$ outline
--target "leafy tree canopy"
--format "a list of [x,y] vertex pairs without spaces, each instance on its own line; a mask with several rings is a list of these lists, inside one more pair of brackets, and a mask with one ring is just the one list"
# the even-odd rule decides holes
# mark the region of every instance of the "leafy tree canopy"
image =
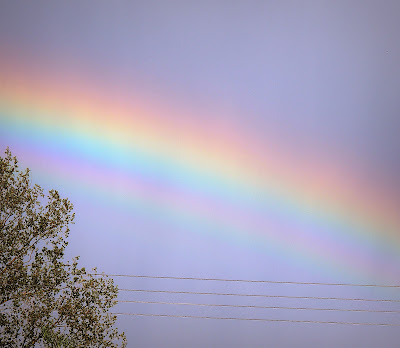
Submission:
[[78,257],[68,262],[64,260],[64,251],[68,244],[66,240],[69,233],[69,226],[74,220],[73,206],[69,200],[61,197],[56,190],[49,190],[47,197],[40,186],[31,184],[29,169],[21,171],[18,166],[18,161],[7,148],[4,158],[0,156],[0,346],[11,347],[33,347],[37,346],[54,347],[126,347],[125,335],[118,332],[115,326],[116,317],[108,312],[111,307],[115,305],[118,289],[110,278],[94,276],[78,266]]

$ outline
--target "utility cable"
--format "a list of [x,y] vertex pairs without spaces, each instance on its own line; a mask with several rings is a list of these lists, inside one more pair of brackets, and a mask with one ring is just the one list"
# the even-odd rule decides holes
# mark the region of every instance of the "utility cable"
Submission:
[[249,294],[227,293],[201,292],[183,291],[161,290],[134,289],[119,289],[119,291],[134,292],[162,293],[175,294],[181,294],[204,295],[229,296],[253,297],[274,298],[304,299],[329,300],[354,301],[382,302],[400,302],[400,300],[392,299],[378,299],[356,298],[327,297],[309,296],[301,296],[279,295],[257,294]]
[[180,315],[158,314],[130,313],[118,313],[114,312],[110,314],[119,316],[123,315],[128,316],[140,316],[157,317],[180,318],[188,318],[205,319],[228,320],[252,321],[265,322],[278,322],[299,323],[322,324],[354,325],[379,326],[386,326],[399,327],[400,324],[382,323],[358,322],[351,322],[329,321],[303,320],[281,319],[257,318],[226,317],[197,316],[187,315]]
[[150,304],[178,305],[194,306],[215,307],[242,308],[267,309],[274,309],[297,310],[327,311],[350,312],[358,312],[381,313],[400,313],[400,311],[394,310],[381,310],[359,309],[354,309],[332,308],[327,308],[305,307],[298,307],[276,306],[270,306],[248,305],[243,305],[221,304],[208,304],[196,303],[174,302],[150,301],[128,300],[121,300],[117,303],[127,303]]
[[258,283],[277,284],[309,285],[334,286],[339,286],[362,287],[371,287],[394,288],[399,288],[400,290],[400,285],[371,284],[342,283],[316,282],[285,281],[263,280],[254,280],[234,279],[212,278],[188,277],[161,276],[137,275],[115,274],[96,273],[92,273],[92,275],[100,275],[114,277],[144,278],[151,279],[160,279],[183,280],[213,281],[230,282]]

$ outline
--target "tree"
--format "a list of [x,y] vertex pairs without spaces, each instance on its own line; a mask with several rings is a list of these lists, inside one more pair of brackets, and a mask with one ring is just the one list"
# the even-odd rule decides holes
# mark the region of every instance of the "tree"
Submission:
[[57,347],[126,347],[126,338],[114,326],[117,318],[107,311],[116,304],[118,289],[114,284],[112,279],[94,274],[78,267],[78,258],[74,258],[71,262],[64,261],[64,256],[70,224],[74,221],[73,206],[69,200],[61,198],[57,190],[50,190],[46,198],[40,186],[31,184],[29,168],[24,171],[19,170],[17,158],[7,148],[4,158],[0,156],[0,347],[32,347],[36,346]]

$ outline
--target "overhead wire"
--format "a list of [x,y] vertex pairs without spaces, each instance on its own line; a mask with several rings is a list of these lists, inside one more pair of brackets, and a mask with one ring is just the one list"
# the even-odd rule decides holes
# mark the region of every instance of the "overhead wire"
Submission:
[[327,321],[309,320],[280,319],[264,318],[254,318],[232,317],[224,317],[204,316],[182,315],[163,314],[133,313],[112,312],[111,314],[119,316],[121,315],[130,316],[140,316],[157,317],[180,318],[210,319],[221,320],[229,320],[233,321],[236,320],[241,321],[274,322],[304,323],[315,324],[330,324],[345,325],[349,325],[382,326],[386,326],[399,327],[400,324],[384,323],[358,322]]
[[[263,280],[228,279],[224,278],[179,277],[173,276],[161,276],[96,273],[94,275],[113,277],[119,277],[143,279],[159,279],[182,280],[248,283],[293,285],[305,285],[328,286],[379,288],[387,288],[400,289],[400,285],[377,284],[341,283],[286,281]],[[205,307],[236,308],[291,310],[342,312],[399,314],[400,310],[362,309],[340,308],[329,308],[285,306],[250,305],[230,304],[195,303],[187,302],[147,301],[139,300],[118,300],[117,303],[153,304],[164,305],[192,306]],[[119,291],[126,292],[134,292],[153,293],[176,294],[201,295],[270,298],[320,300],[345,301],[372,302],[400,303],[400,299],[385,299],[363,298],[308,296],[277,295],[269,294],[230,293],[212,292],[184,291],[167,290],[133,289],[123,288]],[[115,312],[111,314],[122,316],[161,317],[168,318],[189,318],[200,319],[231,320],[259,322],[277,322],[296,323],[319,324],[353,325],[374,326],[386,326],[399,327],[400,324],[390,323],[355,322],[337,321],[307,320],[262,318],[228,317],[206,316],[144,313],[129,313]]]
[[[268,309],[285,310],[320,311],[341,312],[372,313],[385,313],[399,314],[400,310],[361,309],[341,308],[330,308],[283,306],[249,305],[231,304],[222,304],[179,302],[155,301],[131,300],[118,300],[117,303],[153,304],[166,305],[190,306],[209,307],[232,308]],[[400,285],[378,284],[339,283],[317,282],[277,281],[273,280],[255,280],[235,279],[213,278],[187,277],[138,275],[116,274],[103,274],[96,274],[97,275],[113,277],[125,277],[130,278],[184,280],[203,281],[234,282],[247,283],[301,285],[334,286],[360,287],[375,288],[400,288]],[[219,296],[228,296],[289,299],[323,300],[344,301],[373,302],[400,303],[400,299],[385,299],[363,298],[308,296],[277,295],[269,294],[230,293],[212,292],[184,291],[167,290],[133,289],[123,288],[119,291],[128,292],[159,293],[172,294],[204,295]],[[233,320],[259,322],[276,322],[297,323],[320,324],[354,325],[373,326],[386,326],[399,327],[400,324],[390,323],[355,322],[337,321],[307,320],[263,318],[227,317],[185,315],[165,314],[137,313],[130,313],[114,312],[113,315],[151,317],[180,318],[209,319],[220,320]]]
[[277,306],[271,306],[249,305],[244,305],[222,304],[206,304],[200,303],[178,302],[149,301],[131,300],[119,300],[118,303],[127,303],[150,304],[177,305],[194,306],[213,307],[242,308],[265,309],[274,309],[297,310],[327,311],[350,312],[357,312],[380,313],[400,313],[400,310],[383,310],[361,309],[354,309],[332,308],[303,307]]
[[203,295],[228,296],[252,297],[273,298],[301,299],[327,300],[350,301],[356,301],[379,302],[395,302],[400,303],[400,300],[396,299],[381,299],[359,298],[333,297],[306,296],[277,295],[263,294],[247,294],[231,293],[205,292],[185,291],[163,290],[136,289],[125,289],[123,288],[118,291],[133,292],[140,292],[157,293],[180,294]]
[[114,277],[144,278],[151,279],[160,279],[183,280],[210,281],[231,282],[257,283],[278,284],[308,285],[333,286],[367,287],[394,288],[399,288],[400,290],[400,285],[388,284],[369,284],[347,283],[340,283],[318,282],[311,282],[289,281],[263,280],[253,280],[235,279],[213,278],[189,277],[165,276],[136,275],[120,274],[93,273],[92,273],[90,274],[94,275],[98,275]]

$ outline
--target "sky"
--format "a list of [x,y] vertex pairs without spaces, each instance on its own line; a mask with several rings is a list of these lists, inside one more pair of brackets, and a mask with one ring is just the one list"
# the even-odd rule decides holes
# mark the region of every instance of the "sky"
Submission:
[[[77,218],[71,230],[68,256],[81,255],[81,264],[111,274],[330,283],[400,285],[400,136],[399,99],[396,91],[400,90],[399,2],[395,1],[143,1],[45,1],[25,2],[17,0],[0,3],[0,151],[9,146],[22,165],[31,169],[33,181],[46,189],[54,188],[73,202]],[[223,347],[228,346],[323,347],[396,347],[400,336],[398,327],[293,322],[297,321],[322,321],[400,324],[400,313],[381,313],[372,311],[400,311],[400,288],[233,282],[115,277],[120,288],[193,292],[260,294],[278,296],[390,299],[386,302],[157,293],[120,291],[120,300],[263,306],[362,309],[372,312],[329,311],[127,303],[118,303],[115,312],[191,316],[275,319],[293,321],[279,322],[133,316],[118,316],[118,326],[127,333],[129,347]]]

